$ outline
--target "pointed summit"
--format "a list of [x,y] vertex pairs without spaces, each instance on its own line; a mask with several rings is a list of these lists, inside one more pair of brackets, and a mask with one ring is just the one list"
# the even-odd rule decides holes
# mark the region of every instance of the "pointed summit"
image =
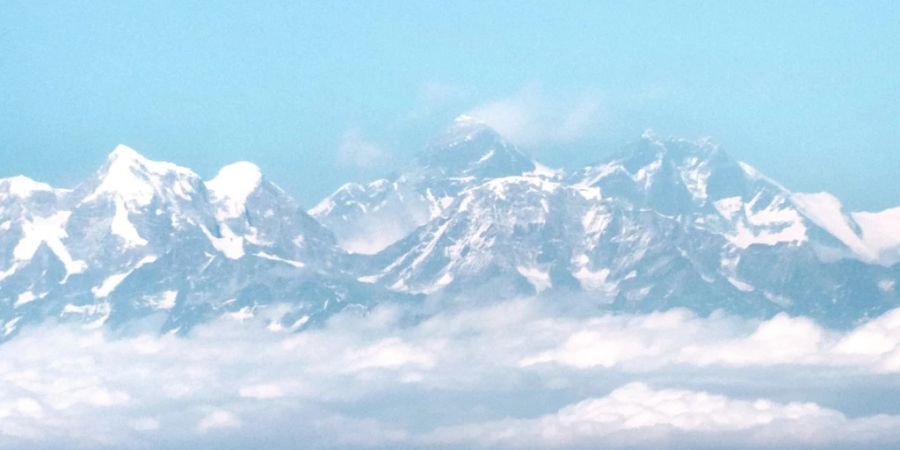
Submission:
[[166,197],[176,196],[187,200],[199,181],[199,177],[191,170],[169,162],[155,161],[148,159],[130,147],[120,144],[108,155],[106,161],[97,173],[96,186],[91,193],[84,198],[83,202],[91,202],[105,195],[117,196],[130,205],[143,206],[149,204],[155,195],[164,193]]
[[184,174],[194,174],[191,170],[169,162],[150,160],[134,149],[124,144],[119,144],[114,149],[107,157],[104,165],[101,169],[101,172],[109,173],[122,170],[130,170],[136,172],[143,172],[164,175],[173,172]]
[[436,149],[442,149],[451,148],[460,144],[477,139],[488,139],[500,142],[504,139],[485,122],[469,115],[463,114],[454,119],[452,124],[430,142],[429,148]]
[[107,161],[111,162],[120,160],[139,161],[146,161],[145,157],[129,146],[123,144],[119,144],[114,149],[107,157]]
[[426,169],[437,170],[448,176],[474,176],[478,178],[515,175],[534,170],[535,164],[531,159],[519,152],[517,148],[484,122],[468,115],[459,115],[445,131],[431,142],[417,159],[417,163]]

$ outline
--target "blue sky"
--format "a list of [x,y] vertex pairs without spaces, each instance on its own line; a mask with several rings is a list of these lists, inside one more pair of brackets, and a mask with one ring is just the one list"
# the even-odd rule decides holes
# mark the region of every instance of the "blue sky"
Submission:
[[0,177],[21,173],[65,187],[89,175],[117,143],[126,143],[152,158],[171,160],[211,177],[221,165],[243,159],[255,161],[272,178],[309,206],[347,180],[366,180],[396,168],[459,113],[478,112],[491,118],[525,150],[553,166],[573,167],[605,157],[649,128],[684,137],[712,136],[736,157],[749,162],[796,191],[832,191],[854,209],[881,209],[900,204],[900,65],[900,2],[746,2],[512,2],[224,2],[52,2],[4,1],[0,21]]

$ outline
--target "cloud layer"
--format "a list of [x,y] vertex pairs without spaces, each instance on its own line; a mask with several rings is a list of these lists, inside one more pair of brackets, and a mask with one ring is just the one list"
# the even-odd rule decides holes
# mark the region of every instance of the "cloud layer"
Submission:
[[[682,309],[644,315],[615,315],[562,311],[542,302],[523,300],[485,306],[460,306],[429,315],[425,307],[382,306],[365,314],[340,314],[322,327],[294,334],[267,330],[267,321],[277,308],[242,322],[227,318],[197,328],[188,338],[147,334],[115,335],[70,324],[47,324],[30,328],[0,347],[0,448],[240,448],[266,442],[271,448],[476,448],[655,448],[764,448],[805,447],[850,448],[879,447],[900,442],[900,410],[896,407],[900,381],[900,310],[893,311],[849,331],[828,330],[806,319],[780,316],[759,323],[728,316],[698,317]],[[863,395],[880,400],[862,403],[846,400]]]

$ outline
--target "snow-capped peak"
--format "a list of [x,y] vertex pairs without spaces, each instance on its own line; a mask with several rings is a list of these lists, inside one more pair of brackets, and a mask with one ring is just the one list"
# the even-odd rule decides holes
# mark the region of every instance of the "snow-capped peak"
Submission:
[[247,198],[259,187],[263,179],[261,171],[255,164],[245,161],[241,161],[224,166],[213,179],[206,182],[206,186],[212,199],[218,204],[219,208],[217,215],[219,219],[228,219],[240,216],[244,211]]
[[193,189],[192,182],[199,177],[191,170],[169,162],[157,161],[150,160],[128,146],[120,144],[108,156],[106,162],[98,174],[100,182],[93,192],[85,198],[82,202],[91,202],[105,195],[111,195],[122,199],[125,204],[131,206],[146,206],[151,202],[154,196],[160,193],[169,191],[173,194],[184,199],[189,199]]
[[481,136],[489,136],[491,140],[503,141],[498,133],[485,122],[474,117],[464,114],[457,117],[454,121],[451,126],[447,127],[431,144],[431,148],[438,148],[449,149],[473,140]]
[[15,197],[22,199],[29,198],[34,192],[52,192],[53,188],[48,184],[36,181],[24,176],[19,175],[7,178],[0,179],[0,192],[6,192]]
[[451,126],[429,144],[425,151],[418,156],[417,163],[427,169],[437,169],[445,176],[474,176],[478,178],[512,175],[517,175],[534,169],[534,163],[487,124],[471,116],[463,115],[458,117]]
[[123,144],[119,144],[114,149],[107,157],[107,161],[113,162],[114,161],[134,161],[141,162],[148,161],[145,157],[129,146]]

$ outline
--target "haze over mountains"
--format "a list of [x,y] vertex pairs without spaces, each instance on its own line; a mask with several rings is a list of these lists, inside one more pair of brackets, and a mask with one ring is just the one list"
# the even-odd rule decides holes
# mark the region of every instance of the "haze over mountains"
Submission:
[[551,169],[526,156],[483,123],[463,115],[393,178],[345,185],[307,211],[247,161],[225,166],[214,179],[205,181],[190,169],[150,160],[124,145],[116,148],[95,175],[71,189],[59,189],[21,176],[0,181],[0,334],[7,340],[27,325],[51,319],[82,321],[88,327],[126,328],[139,320],[165,331],[185,332],[197,324],[226,314],[239,319],[265,315],[271,329],[300,329],[337,311],[389,301],[422,301],[427,295],[444,301],[491,301],[530,295],[619,311],[647,311],[686,307],[705,315],[718,309],[756,319],[782,312],[804,315],[844,328],[900,305],[900,207],[874,213],[846,211],[833,195],[793,193],[747,164],[732,159],[712,142],[661,138],[648,131],[614,158],[569,173]]

